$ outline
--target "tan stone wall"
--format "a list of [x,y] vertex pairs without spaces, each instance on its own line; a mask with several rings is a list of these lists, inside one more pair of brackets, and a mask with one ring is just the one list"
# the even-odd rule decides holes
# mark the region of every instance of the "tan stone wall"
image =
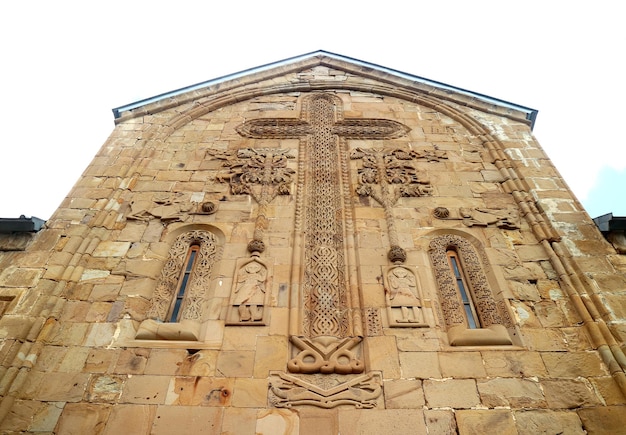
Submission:
[[[0,321],[3,432],[105,433],[303,433],[498,433],[617,433],[626,410],[620,348],[625,332],[624,260],[605,242],[521,120],[464,102],[464,98],[417,101],[365,90],[374,80],[319,66],[309,71],[240,84],[251,96],[221,103],[215,95],[182,98],[163,110],[123,119],[52,218],[25,252],[0,253],[0,292],[17,297]],[[381,372],[384,386],[373,410],[343,404],[327,410],[319,406],[272,407],[267,397],[270,373],[287,371],[287,362],[296,355],[289,336],[302,334],[303,310],[294,290],[302,285],[300,266],[307,260],[292,256],[302,229],[294,230],[301,212],[302,143],[297,139],[254,139],[243,137],[235,129],[247,120],[263,118],[299,118],[305,91],[295,90],[257,95],[254,90],[293,86],[297,83],[324,83],[324,91],[340,98],[344,118],[396,120],[411,130],[397,139],[342,139],[339,144],[348,172],[341,181],[346,237],[346,266],[359,306],[350,305],[364,317],[362,355],[367,372]],[[456,234],[469,240],[476,249],[499,309],[512,320],[505,327],[512,345],[452,346],[428,244],[439,234]],[[226,324],[236,272],[258,227],[259,202],[247,194],[232,194],[224,155],[233,150],[270,147],[290,150],[286,166],[295,172],[288,195],[277,195],[266,206],[261,259],[270,266],[263,326]],[[206,285],[200,342],[134,339],[147,313],[174,237],[189,228],[215,233],[221,250]],[[374,197],[356,195],[363,160],[348,158],[357,148],[439,152],[439,158],[415,158],[411,162],[432,192],[418,196],[402,196],[391,206],[391,217]],[[390,267],[390,220],[396,228],[398,245],[406,251],[405,265],[415,272],[422,298],[423,327],[393,326],[382,277]],[[514,225],[499,225],[502,221],[458,214],[460,209],[515,210],[519,216]],[[441,219],[432,214],[437,206],[450,210],[449,218]],[[200,206],[207,201],[217,206],[217,212],[203,213]]]

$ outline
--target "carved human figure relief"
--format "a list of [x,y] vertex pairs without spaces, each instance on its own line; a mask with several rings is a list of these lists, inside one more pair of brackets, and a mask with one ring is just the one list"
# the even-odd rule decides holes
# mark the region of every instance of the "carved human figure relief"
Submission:
[[418,279],[412,270],[404,266],[397,265],[388,269],[385,276],[385,292],[388,310],[389,322],[391,327],[427,327],[422,311],[422,299]]
[[265,307],[268,294],[268,267],[256,257],[244,260],[238,267],[232,292],[230,301],[230,306],[227,323],[233,325],[264,325]]

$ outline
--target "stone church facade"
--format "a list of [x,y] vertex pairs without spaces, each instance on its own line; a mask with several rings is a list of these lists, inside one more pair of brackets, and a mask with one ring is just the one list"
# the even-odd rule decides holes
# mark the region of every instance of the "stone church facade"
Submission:
[[626,258],[606,242],[531,133],[535,110],[329,53],[316,52],[115,109],[117,126],[44,229],[33,235],[10,235],[0,239],[1,365],[1,433],[177,434],[182,433],[265,434],[432,434],[621,433],[626,421],[626,359],[623,352],[626,333]]

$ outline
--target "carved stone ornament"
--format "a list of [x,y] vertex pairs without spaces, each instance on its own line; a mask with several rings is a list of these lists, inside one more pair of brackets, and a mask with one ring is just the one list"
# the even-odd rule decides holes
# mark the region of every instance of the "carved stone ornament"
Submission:
[[[169,251],[167,260],[163,268],[152,298],[150,308],[147,315],[148,319],[141,324],[136,339],[163,339],[198,340],[199,326],[202,321],[203,306],[206,304],[213,266],[218,259],[218,248],[216,236],[207,231],[195,230],[181,234],[175,241]],[[189,249],[192,244],[200,246],[194,268],[190,276],[181,308],[180,322],[167,322],[168,313],[173,300],[176,296],[180,278]]]
[[134,220],[147,221],[153,219],[159,219],[165,222],[185,221],[193,207],[191,202],[184,201],[182,193],[173,194],[169,193],[156,193],[152,200],[139,200],[130,202],[130,210],[126,215],[126,220]]
[[266,325],[267,321],[267,303],[271,286],[268,282],[271,271],[266,259],[262,260],[256,257],[247,259],[239,260],[231,294],[226,323],[229,325],[252,326],[257,326]]
[[518,211],[514,208],[504,209],[471,208],[463,207],[452,211],[444,207],[438,207],[433,210],[433,214],[436,218],[444,220],[461,220],[466,226],[471,227],[475,226],[484,227],[494,225],[499,228],[512,230],[521,228],[521,223]]
[[361,375],[295,375],[276,372],[270,372],[268,399],[273,406],[280,408],[289,408],[306,405],[328,409],[343,405],[347,405],[363,409],[377,408],[378,400],[383,391],[382,372],[372,372]]
[[448,328],[458,325],[462,325],[466,322],[464,308],[457,289],[456,280],[450,269],[447,253],[448,249],[455,249],[461,259],[473,296],[474,305],[482,328],[486,328],[494,324],[503,325],[507,327],[512,327],[513,323],[503,303],[497,303],[490,287],[481,261],[475,249],[469,241],[460,236],[452,234],[445,234],[434,238],[430,243],[429,252],[433,265],[438,288],[439,299],[445,322]]
[[292,336],[291,341],[295,347],[301,351],[287,363],[287,368],[292,373],[319,373],[328,374],[332,373],[343,374],[350,374],[361,373],[365,370],[363,362],[360,358],[360,349],[361,337],[349,337],[340,339],[335,337],[318,337],[310,339],[305,337]]
[[384,284],[389,322],[389,327],[428,327],[429,325],[424,321],[421,289],[417,276],[412,269],[405,266],[397,266],[388,268],[384,274]]

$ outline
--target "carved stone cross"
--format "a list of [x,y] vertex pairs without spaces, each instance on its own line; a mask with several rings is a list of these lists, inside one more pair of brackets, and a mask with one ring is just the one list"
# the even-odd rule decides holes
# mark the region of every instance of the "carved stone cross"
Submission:
[[303,100],[301,118],[270,118],[249,120],[238,127],[237,131],[243,136],[252,138],[301,139],[300,168],[306,174],[297,174],[305,186],[298,186],[303,191],[299,194],[304,203],[295,214],[304,216],[304,279],[302,283],[303,301],[303,331],[305,336],[312,337],[328,336],[345,337],[353,333],[361,331],[360,316],[356,319],[350,319],[350,301],[355,301],[354,296],[347,294],[344,237],[344,222],[342,179],[343,150],[339,146],[339,138],[381,140],[401,137],[409,131],[408,127],[391,120],[375,119],[343,119],[341,100],[330,94],[315,94]]

